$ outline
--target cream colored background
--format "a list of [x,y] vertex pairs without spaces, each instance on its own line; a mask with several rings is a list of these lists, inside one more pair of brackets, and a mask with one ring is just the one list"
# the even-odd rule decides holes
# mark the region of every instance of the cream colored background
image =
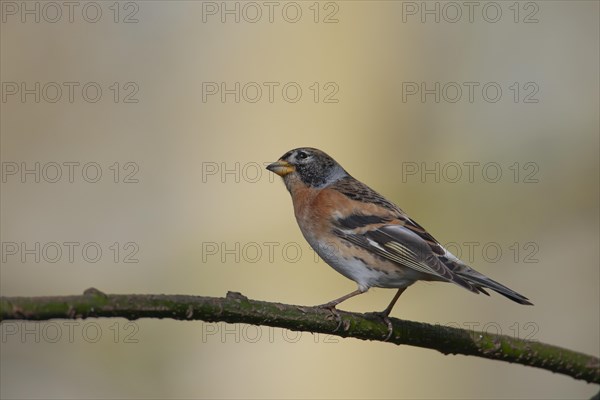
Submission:
[[[354,289],[355,285],[315,259],[296,226],[286,188],[264,170],[254,183],[252,165],[275,160],[292,147],[313,146],[329,152],[354,175],[399,204],[442,242],[498,243],[506,253],[498,263],[487,263],[478,249],[473,263],[479,270],[532,298],[535,307],[521,307],[499,296],[475,296],[450,284],[417,284],[404,294],[393,316],[427,322],[498,326],[506,334],[519,325],[522,338],[530,325],[539,328],[533,338],[599,356],[598,102],[598,2],[539,1],[538,24],[513,23],[508,3],[501,3],[505,14],[497,24],[486,23],[478,13],[473,23],[420,23],[417,16],[402,22],[402,1],[339,1],[338,24],[313,23],[309,2],[299,2],[305,14],[299,23],[286,23],[277,12],[273,23],[222,23],[214,16],[203,23],[201,1],[139,1],[138,24],[114,23],[106,2],[102,21],[91,25],[76,14],[75,22],[23,23],[11,16],[1,27],[1,81],[6,82],[99,82],[105,91],[103,99],[94,105],[79,99],[54,103],[11,100],[1,103],[2,162],[99,162],[107,178],[98,183],[22,183],[12,178],[1,186],[2,242],[99,242],[106,252],[99,262],[23,263],[11,256],[0,268],[2,296],[77,294],[92,286],[108,293],[172,293],[223,296],[231,289],[255,299],[309,305],[325,302]],[[136,343],[124,343],[126,320],[97,320],[104,334],[96,344],[82,339],[80,320],[72,344],[65,336],[57,343],[12,334],[0,343],[1,397],[11,398],[590,398],[599,387],[540,370],[463,356],[445,356],[429,350],[259,328],[161,320],[137,320]],[[474,103],[402,101],[402,82],[498,82],[505,91],[499,103],[484,102],[479,94]],[[202,82],[298,82],[305,92],[299,103],[287,103],[278,95],[273,103],[202,101]],[[499,162],[506,177],[492,185],[477,175],[474,183],[402,180],[403,162],[471,162]],[[203,255],[203,243],[223,243],[230,248],[257,242],[264,252],[255,263],[253,253],[240,258]],[[377,288],[344,304],[343,309],[362,311],[382,310],[394,292]],[[131,161],[139,164],[138,184],[111,183],[108,165]],[[138,104],[113,103],[107,86],[131,81],[139,85]],[[112,242],[139,244],[138,264],[114,263],[107,248]],[[533,81],[539,85],[538,104],[513,103],[508,85]],[[313,82],[337,82],[338,104],[313,103],[308,87]],[[536,162],[538,184],[513,183],[508,167],[515,162]],[[508,248],[513,243],[538,243],[537,263],[514,262]],[[208,162],[249,172],[237,182],[234,175],[202,177]],[[280,251],[288,242],[303,249],[299,262],[291,263]],[[279,243],[270,261],[264,242]],[[114,322],[121,335],[114,344]]]

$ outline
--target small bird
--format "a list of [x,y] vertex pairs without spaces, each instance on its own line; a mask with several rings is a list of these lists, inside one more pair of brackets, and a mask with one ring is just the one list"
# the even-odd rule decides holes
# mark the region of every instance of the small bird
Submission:
[[358,284],[357,290],[320,306],[335,312],[335,307],[343,301],[365,292],[371,287],[394,288],[398,290],[388,307],[380,314],[389,327],[388,339],[391,334],[391,324],[388,317],[398,299],[407,287],[418,281],[433,281],[452,282],[474,293],[482,293],[489,295],[485,289],[490,289],[520,304],[533,305],[526,297],[476,271],[446,250],[436,239],[397,206],[369,187],[354,178],[331,157],[322,151],[314,148],[305,147],[288,151],[278,161],[268,165],[267,169],[282,177],[292,199],[296,220],[304,237],[321,258],[335,270]]

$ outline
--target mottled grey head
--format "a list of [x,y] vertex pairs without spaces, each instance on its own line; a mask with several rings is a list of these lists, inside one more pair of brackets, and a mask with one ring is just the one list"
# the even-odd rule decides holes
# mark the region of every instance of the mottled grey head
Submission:
[[333,158],[325,153],[315,148],[304,147],[291,150],[286,153],[276,162],[269,165],[267,169],[284,178],[284,182],[291,177],[296,177],[308,186],[318,188],[325,187],[349,175]]

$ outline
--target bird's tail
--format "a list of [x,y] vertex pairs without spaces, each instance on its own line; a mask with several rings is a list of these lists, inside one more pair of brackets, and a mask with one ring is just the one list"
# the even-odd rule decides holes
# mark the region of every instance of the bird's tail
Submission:
[[467,268],[454,272],[465,280],[473,284],[480,291],[486,294],[489,294],[483,289],[486,288],[490,289],[520,304],[527,305],[534,305],[526,297],[480,273],[468,267]]

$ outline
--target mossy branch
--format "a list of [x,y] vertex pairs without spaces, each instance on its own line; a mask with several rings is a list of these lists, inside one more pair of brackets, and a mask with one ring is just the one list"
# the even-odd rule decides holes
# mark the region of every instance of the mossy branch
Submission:
[[[368,340],[383,341],[388,332],[387,326],[375,314],[362,314],[339,311],[342,324],[330,311],[323,309],[252,300],[238,293],[229,292],[225,298],[176,295],[107,295],[95,289],[87,289],[83,295],[46,297],[0,297],[0,321],[13,320],[36,320],[117,317],[133,320],[141,318],[168,318],[178,320],[200,320],[211,322],[243,323],[283,328],[295,331],[307,331]],[[600,363],[598,358],[547,344],[505,336],[391,318],[394,332],[388,342],[437,350],[444,354],[458,354],[475,356],[536,367],[563,374],[592,383],[600,383]]]

